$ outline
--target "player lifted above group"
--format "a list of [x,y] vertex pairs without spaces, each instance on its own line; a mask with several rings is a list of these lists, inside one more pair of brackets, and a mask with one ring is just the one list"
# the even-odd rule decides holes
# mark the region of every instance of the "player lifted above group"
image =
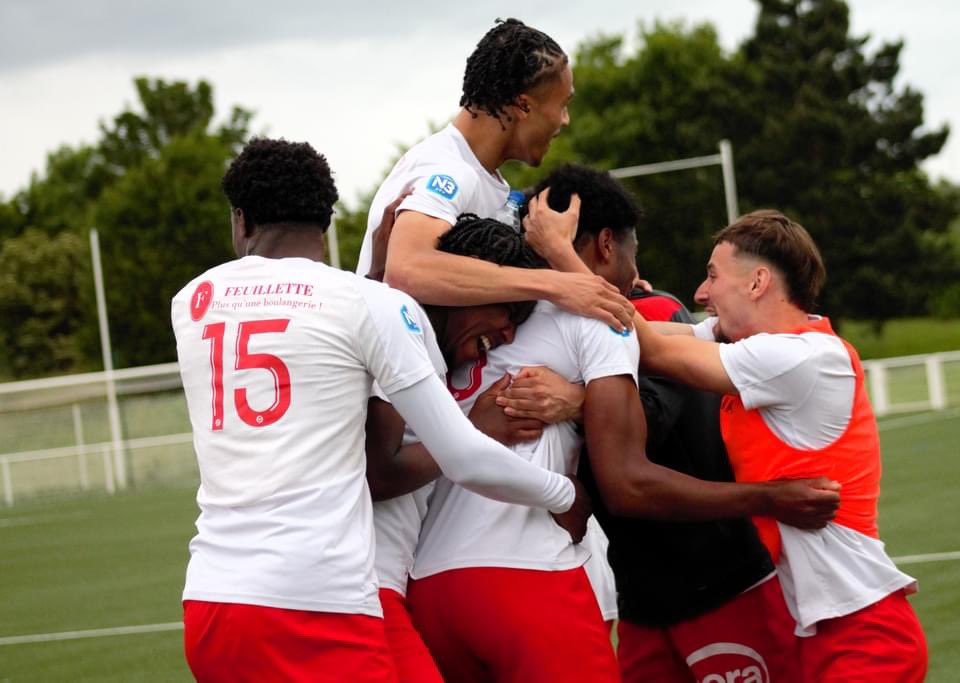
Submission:
[[[338,196],[326,160],[306,143],[252,140],[224,175],[237,258],[190,281],[172,300],[172,319],[201,477],[197,525],[184,590],[185,649],[190,669],[199,681],[581,682],[586,681],[921,681],[926,669],[925,636],[905,597],[916,585],[886,557],[876,529],[881,450],[858,356],[813,310],[825,272],[816,246],[803,228],[776,211],[754,211],[719,232],[696,301],[713,314],[698,325],[671,294],[634,289],[641,211],[625,188],[604,171],[561,166],[528,192],[522,208],[497,168],[512,158],[537,167],[564,126],[575,87],[568,57],[549,36],[514,19],[496,23],[467,60],[460,111],[448,126],[407,151],[373,198],[356,276],[324,265],[324,237]],[[619,618],[616,653],[609,636]],[[292,282],[280,296],[269,287]]]

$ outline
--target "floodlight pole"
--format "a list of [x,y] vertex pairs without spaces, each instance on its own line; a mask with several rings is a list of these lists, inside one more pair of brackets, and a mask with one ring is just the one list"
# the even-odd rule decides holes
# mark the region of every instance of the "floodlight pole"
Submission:
[[[94,227],[90,232],[90,241],[102,355],[106,381],[108,408],[108,415],[111,433],[115,477],[117,485],[122,489],[127,487],[126,466],[123,452],[122,437],[114,376],[109,330],[103,283],[98,234]],[[107,486],[109,492],[113,493],[112,483],[108,479]]]

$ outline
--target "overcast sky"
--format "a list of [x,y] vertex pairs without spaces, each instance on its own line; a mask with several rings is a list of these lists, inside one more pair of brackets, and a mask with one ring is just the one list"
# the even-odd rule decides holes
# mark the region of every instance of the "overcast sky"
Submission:
[[[137,75],[212,82],[221,117],[235,104],[255,111],[253,131],[294,140],[307,140],[329,158],[343,198],[350,204],[381,177],[398,144],[410,144],[426,134],[430,123],[445,123],[456,111],[465,59],[496,17],[515,16],[549,33],[570,53],[582,39],[606,32],[635,36],[638,23],[661,19],[708,20],[717,27],[722,44],[730,50],[751,32],[758,8],[752,0],[594,0],[563,4],[553,1],[455,3],[418,3],[415,11],[397,2],[237,1],[162,0],[117,2],[104,0],[1,0],[0,5],[0,196],[7,197],[28,183],[32,171],[43,171],[46,154],[61,145],[96,141],[99,120],[108,120],[136,99],[131,80]],[[954,132],[943,152],[924,166],[931,175],[960,182],[960,94],[956,75],[960,62],[960,4],[954,0],[856,0],[850,1],[853,33],[873,35],[872,47],[883,39],[905,39],[900,81],[924,92],[927,127],[949,122]]]

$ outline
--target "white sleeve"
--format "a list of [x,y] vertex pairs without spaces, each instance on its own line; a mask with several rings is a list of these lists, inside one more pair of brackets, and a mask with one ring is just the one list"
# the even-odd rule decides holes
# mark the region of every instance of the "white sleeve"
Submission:
[[553,512],[566,512],[574,502],[575,492],[572,482],[566,476],[535,466],[480,432],[470,423],[439,378],[432,374],[416,384],[388,394],[389,400],[434,458],[444,475],[452,481],[480,495],[504,502],[545,508]]
[[424,166],[412,184],[412,193],[398,206],[398,211],[410,210],[443,220],[454,226],[458,217],[469,204],[476,190],[477,179],[474,170],[465,165],[449,161],[444,164]]
[[693,334],[696,338],[708,341],[717,341],[715,331],[718,320],[717,316],[709,316],[698,323],[691,326],[692,328]]
[[739,393],[745,408],[749,410],[777,406],[797,406],[804,402],[816,385],[819,374],[815,360],[816,349],[806,335],[784,334],[758,334],[731,344],[721,344],[719,348],[721,361],[727,374]]
[[380,283],[361,279],[358,287],[365,301],[367,310],[356,312],[360,319],[357,332],[359,349],[368,370],[379,386],[381,392],[387,395],[412,385],[435,372],[425,345],[424,330],[429,321],[421,319],[421,309],[408,295]]
[[621,375],[630,375],[636,385],[640,352],[635,333],[629,330],[624,333],[618,332],[604,323],[591,319],[572,316],[564,319],[574,321],[577,326],[575,345],[577,356],[577,366],[580,370],[586,385],[599,378]]

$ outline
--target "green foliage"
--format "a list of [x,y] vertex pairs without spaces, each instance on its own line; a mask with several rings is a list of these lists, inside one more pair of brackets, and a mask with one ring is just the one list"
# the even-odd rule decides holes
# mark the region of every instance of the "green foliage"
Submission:
[[169,300],[173,294],[198,272],[232,257],[227,204],[219,185],[224,169],[246,138],[252,113],[235,107],[225,122],[214,127],[213,87],[201,80],[197,85],[138,77],[135,82],[140,108],[125,110],[101,127],[101,139],[94,145],[62,147],[49,155],[45,175],[33,175],[28,187],[0,206],[0,238],[4,238],[4,283],[0,296],[0,327],[10,359],[4,371],[19,377],[100,367],[96,314],[84,301],[93,299],[86,232],[93,226],[99,230],[115,364],[120,367],[169,361],[176,355],[169,323]]
[[89,249],[86,242],[76,234],[65,232],[51,238],[40,229],[30,228],[17,237],[5,239],[0,247],[0,347],[6,350],[0,358],[0,375],[17,378],[56,374],[71,370],[90,369],[89,336],[83,335],[83,321],[90,318],[92,310],[92,289],[90,285]]
[[[807,226],[821,248],[830,273],[820,307],[834,317],[864,317],[880,322],[892,317],[950,311],[954,294],[933,295],[960,279],[960,259],[944,237],[948,225],[960,215],[956,196],[932,185],[917,164],[942,149],[948,129],[923,132],[922,95],[908,87],[895,88],[902,43],[882,44],[868,55],[865,38],[850,37],[847,5],[840,0],[763,0],[755,32],[734,54],[723,54],[712,26],[656,23],[652,28],[641,27],[636,49],[628,49],[624,36],[598,37],[578,47],[574,69],[576,96],[570,106],[572,125],[558,140],[542,170],[507,168],[510,181],[526,186],[558,163],[571,160],[608,169],[716,153],[719,139],[732,140],[741,212],[776,207]],[[727,222],[719,167],[627,179],[647,213],[638,231],[640,273],[689,301],[702,276],[713,233]]]
[[232,257],[229,206],[220,189],[220,178],[233,150],[218,139],[198,131],[174,138],[160,150],[156,158],[148,158],[129,170],[104,192],[97,205],[96,223],[100,232],[106,296],[117,366],[127,367],[175,360],[175,343],[169,321],[169,307],[172,296],[191,279],[204,270]]

